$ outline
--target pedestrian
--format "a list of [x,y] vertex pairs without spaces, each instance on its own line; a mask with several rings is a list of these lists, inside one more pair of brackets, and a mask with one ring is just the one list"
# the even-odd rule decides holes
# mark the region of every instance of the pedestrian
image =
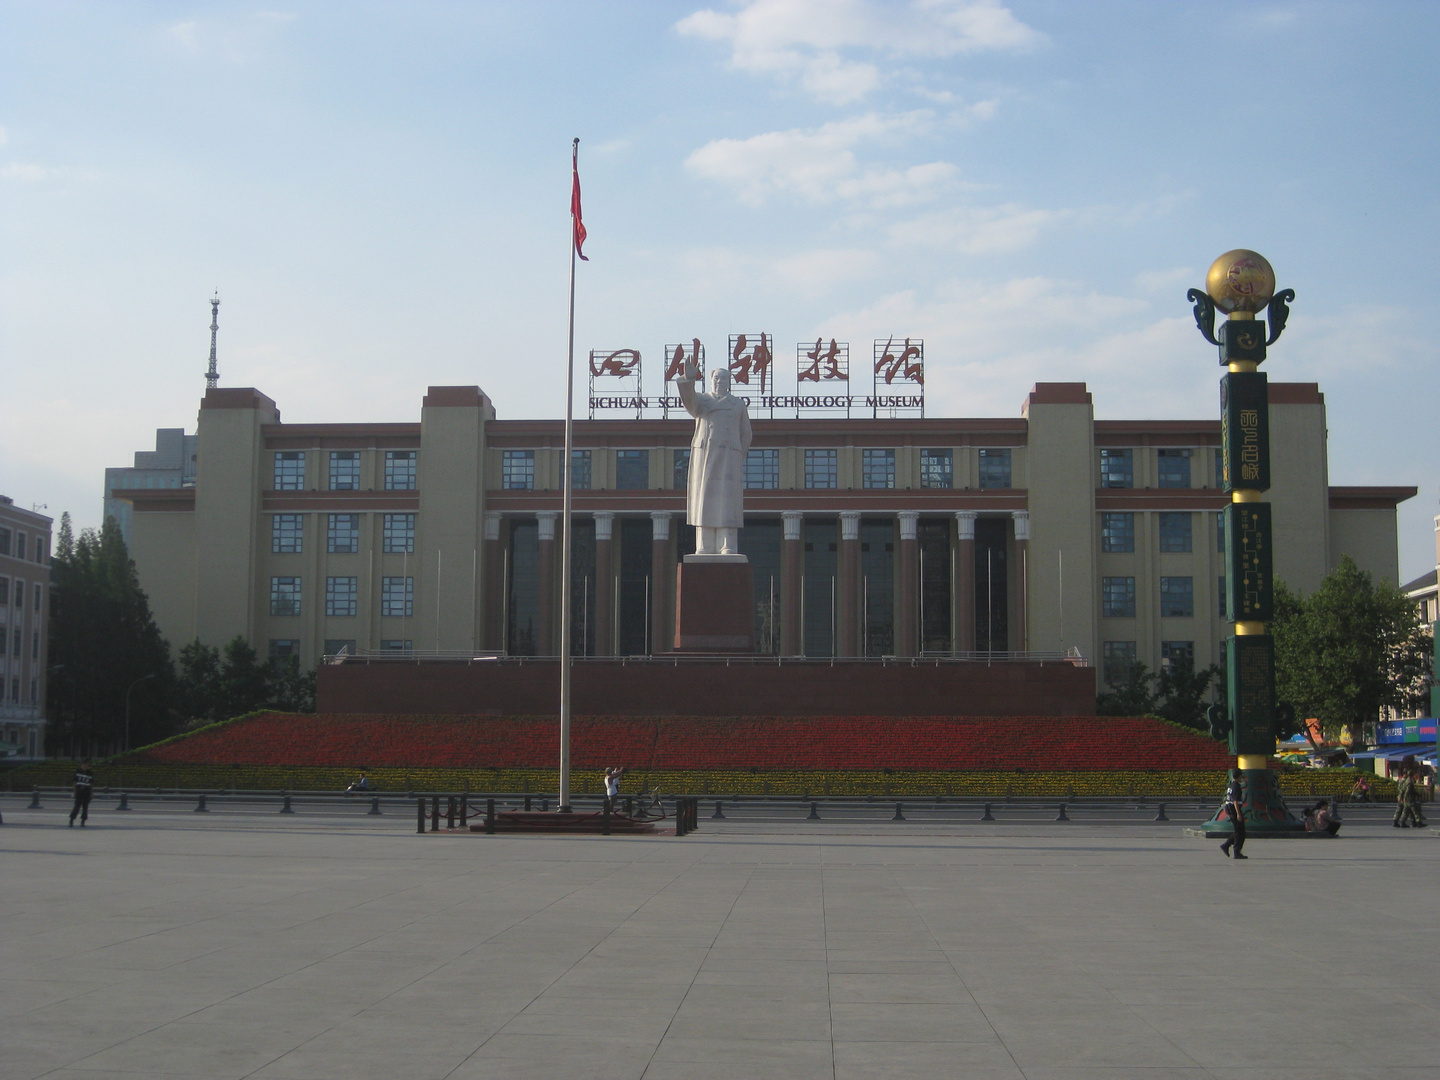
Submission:
[[1425,827],[1427,823],[1421,813],[1421,804],[1423,796],[1423,784],[1420,765],[1412,761],[1407,772],[1408,782],[1406,789],[1403,811],[1401,817],[1402,824],[1417,828]]
[[1246,836],[1246,830],[1243,811],[1243,786],[1239,775],[1233,775],[1227,787],[1222,814],[1228,813],[1233,827],[1233,836],[1226,838],[1221,845],[1221,851],[1228,857],[1232,857],[1231,850],[1233,844],[1233,859],[1248,859],[1242,852]]
[[607,801],[613,802],[619,795],[619,785],[620,779],[624,772],[624,767],[612,767],[606,769],[604,774],[605,790]]
[[93,773],[90,761],[83,761],[74,775],[74,802],[69,817],[69,826],[74,827],[76,816],[80,815],[80,823],[83,828],[88,818],[88,810],[93,789]]
[[1408,764],[1402,761],[1396,780],[1396,807],[1391,826],[1399,828],[1409,827],[1407,820],[1407,808],[1410,796],[1411,783]]

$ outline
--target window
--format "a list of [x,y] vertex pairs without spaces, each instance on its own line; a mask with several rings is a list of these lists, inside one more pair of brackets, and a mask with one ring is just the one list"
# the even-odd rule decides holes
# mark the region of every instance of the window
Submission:
[[923,449],[921,453],[921,488],[953,489],[953,450],[948,449]]
[[[7,631],[6,627],[0,625],[0,660],[5,656],[8,648]],[[3,684],[0,684],[0,690],[3,690]]]
[[616,451],[616,470],[615,487],[619,490],[644,490],[648,488],[649,480],[649,451],[629,449]]
[[38,582],[32,587],[33,607],[33,611],[40,612],[42,608],[42,585]]
[[502,490],[532,490],[534,486],[534,450],[505,450],[502,457]]
[[1133,450],[1128,448],[1122,449],[1101,448],[1100,452],[1101,488],[1134,488]]
[[408,617],[413,615],[414,577],[382,577],[381,608],[381,615],[388,617]]
[[271,578],[270,615],[275,616],[296,616],[300,615],[301,591],[301,578],[290,576],[276,576]]
[[398,652],[408,652],[412,651],[412,641],[409,639],[383,639],[379,642],[381,651]]
[[[572,470],[572,476],[571,480],[572,490],[589,490],[591,486],[591,450],[572,450],[571,454]],[[564,484],[563,465],[562,462],[561,488]]]
[[356,616],[357,610],[358,578],[354,576],[331,576],[326,579],[326,616]]
[[23,532],[16,532],[16,544],[15,557],[19,559],[24,560],[26,556],[26,534]]
[[893,489],[895,485],[895,451],[891,449],[863,449],[862,454],[862,486],[866,489]]
[[274,514],[272,518],[272,553],[302,553],[303,514]]
[[48,553],[49,537],[44,535],[35,537],[34,550],[34,558],[37,563],[44,564]]
[[1194,611],[1193,577],[1160,577],[1160,617],[1193,617]]
[[14,607],[23,609],[25,584],[24,580],[16,579],[14,582]]
[[1102,645],[1102,676],[1106,684],[1116,686],[1124,683],[1130,676],[1135,667],[1137,656],[1136,643],[1132,641],[1104,641]]
[[1163,512],[1158,515],[1159,548],[1160,552],[1192,552],[1192,514],[1188,512]]
[[1161,641],[1161,669],[1172,674],[1194,670],[1194,641]]
[[400,513],[398,514],[385,514],[383,522],[383,552],[388,553],[396,553],[409,554],[414,552],[415,526],[416,515],[412,513]]
[[360,514],[329,514],[327,518],[327,553],[358,553],[359,543]]
[[1158,453],[1158,487],[1163,488],[1191,488],[1191,449],[1160,449]]
[[336,656],[342,654],[352,655],[356,654],[357,644],[356,639],[325,639],[324,646],[324,652],[326,656]]
[[274,453],[273,490],[303,490],[305,468],[304,453],[299,451],[288,451]]
[[1135,578],[1131,576],[1102,577],[1102,613],[1104,617],[1116,617],[1131,618],[1135,616]]
[[1218,579],[1218,613],[1221,619],[1227,618],[1226,589],[1226,577],[1222,575]]
[[11,530],[4,528],[0,528],[0,555],[11,555]]
[[0,606],[6,606],[9,602],[9,578],[5,577],[0,577]]
[[1134,512],[1106,512],[1101,514],[1102,534],[1102,552],[1113,553],[1134,553]]
[[19,627],[16,627],[13,634],[12,649],[12,655],[18,658],[22,656],[23,650],[22,632]]
[[298,639],[270,639],[268,651],[269,657],[272,662],[292,658],[299,659],[300,643]]
[[416,486],[416,475],[417,455],[415,450],[401,450],[397,451],[385,451],[385,476],[384,485],[386,490],[414,490]]
[[11,683],[11,695],[12,701],[18,703],[20,700],[20,678],[14,677]]
[[1007,449],[980,449],[979,454],[979,485],[981,489],[1007,489],[1011,487],[1011,450]]
[[39,686],[37,678],[32,678],[30,684],[30,700],[32,704],[38,704],[39,694]]
[[688,489],[688,482],[689,464],[691,452],[689,448],[673,450],[673,487],[678,490]]
[[1222,512],[1215,514],[1217,545],[1216,551],[1222,555],[1225,551],[1224,517]]
[[329,490],[360,490],[360,455],[358,451],[342,451],[329,453]]
[[779,449],[749,449],[744,464],[744,488],[749,489],[777,489],[779,477]]
[[838,487],[838,451],[834,449],[806,449],[805,454],[805,487],[817,489],[833,489]]

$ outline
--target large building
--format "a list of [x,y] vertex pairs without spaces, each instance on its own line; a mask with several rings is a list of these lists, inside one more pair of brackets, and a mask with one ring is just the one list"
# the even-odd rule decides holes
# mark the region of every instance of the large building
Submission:
[[116,489],[130,490],[164,488],[169,489],[193,486],[197,456],[197,436],[186,435],[183,428],[157,429],[155,450],[134,452],[132,466],[105,469],[103,510],[105,517],[114,517],[128,546],[130,542],[131,503],[113,496]]
[[[1226,628],[1218,517],[1228,500],[1219,487],[1220,421],[1097,420],[1084,383],[1040,383],[1013,418],[757,419],[746,465],[746,522],[740,545],[754,566],[756,638],[762,653],[830,657],[974,653],[1080,653],[1113,677],[1138,660],[1155,670],[1181,659],[1217,663]],[[240,633],[270,655],[296,655],[306,667],[342,650],[553,655],[558,652],[562,422],[500,419],[480,388],[430,387],[416,424],[282,424],[274,401],[251,388],[209,389],[200,405],[194,485],[112,491],[132,506],[131,550],[159,625],[174,648],[194,638],[217,645]],[[673,643],[675,566],[694,543],[683,512],[692,421],[681,418],[582,420],[574,424],[574,652],[603,656],[669,652]],[[1328,482],[1325,403],[1315,383],[1270,384],[1275,573],[1293,587],[1309,592],[1345,553],[1379,578],[1398,579],[1396,505],[1416,492],[1412,487],[1331,487]]]
[[51,518],[15,506],[9,497],[0,496],[0,755],[24,759],[43,758],[48,654]]

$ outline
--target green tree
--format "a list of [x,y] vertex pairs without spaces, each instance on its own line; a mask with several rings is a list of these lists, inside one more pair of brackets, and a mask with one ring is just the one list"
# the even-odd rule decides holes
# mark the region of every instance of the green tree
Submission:
[[1433,651],[1431,630],[1419,622],[1416,606],[1388,580],[1377,583],[1346,555],[1309,597],[1302,597],[1277,582],[1276,617],[1272,625],[1276,652],[1277,698],[1294,706],[1298,719],[1317,717],[1328,737],[1332,737],[1346,724],[1356,738],[1387,709],[1410,715],[1428,710],[1428,689],[1433,671]]
[[1097,714],[1102,715],[1127,716],[1142,716],[1154,713],[1157,705],[1156,681],[1158,677],[1143,663],[1137,662],[1128,666],[1122,680],[1108,683],[1108,689],[1097,696]]
[[1191,660],[1175,660],[1160,672],[1156,695],[1158,701],[1154,712],[1171,722],[1199,730],[1208,730],[1206,715],[1208,698],[1218,679],[1220,669],[1213,665],[1197,671]]
[[315,672],[302,670],[294,657],[274,658],[267,663],[260,660],[256,651],[243,636],[237,635],[220,650],[196,640],[180,651],[178,697],[181,714],[192,726],[226,719],[262,708],[294,712],[313,712],[315,707]]
[[129,702],[129,737],[132,747],[162,738],[175,730],[171,702],[175,684],[167,646],[155,624],[116,522],[108,517],[101,531],[85,530],[75,539],[68,512],[62,515],[52,567],[48,697],[47,752],[53,755],[98,756],[122,750],[126,737],[126,707]]

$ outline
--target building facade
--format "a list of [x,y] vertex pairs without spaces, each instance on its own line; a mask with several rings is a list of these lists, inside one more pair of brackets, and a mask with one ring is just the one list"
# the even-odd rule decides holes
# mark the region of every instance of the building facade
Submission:
[[118,489],[129,490],[172,489],[194,486],[197,455],[197,436],[186,435],[183,428],[156,429],[155,450],[134,452],[134,466],[105,469],[103,514],[115,519],[128,546],[131,540],[131,502],[114,497],[113,492]]
[[[1014,418],[757,419],[745,471],[746,524],[740,542],[753,567],[757,649],[770,655],[844,657],[1078,652],[1115,678],[1137,660],[1156,670],[1184,658],[1199,666],[1218,662],[1226,629],[1218,516],[1228,501],[1219,486],[1220,421],[1097,421],[1084,383],[1040,383]],[[239,633],[270,655],[297,655],[306,667],[341,650],[552,655],[558,651],[563,424],[556,420],[502,420],[478,387],[431,387],[417,423],[282,425],[275,403],[255,389],[209,389],[200,407],[194,486],[113,491],[132,507],[131,551],[160,628],[174,648],[195,638],[217,646]],[[675,565],[694,545],[684,517],[690,419],[577,420],[574,445],[573,649],[577,655],[620,656],[669,652],[673,641]],[[1344,553],[1391,582],[1399,576],[1395,509],[1415,488],[1329,486],[1324,399],[1315,384],[1270,384],[1276,575],[1309,592]]]
[[28,760],[43,757],[48,657],[51,528],[52,518],[16,507],[11,499],[0,495],[0,755]]

